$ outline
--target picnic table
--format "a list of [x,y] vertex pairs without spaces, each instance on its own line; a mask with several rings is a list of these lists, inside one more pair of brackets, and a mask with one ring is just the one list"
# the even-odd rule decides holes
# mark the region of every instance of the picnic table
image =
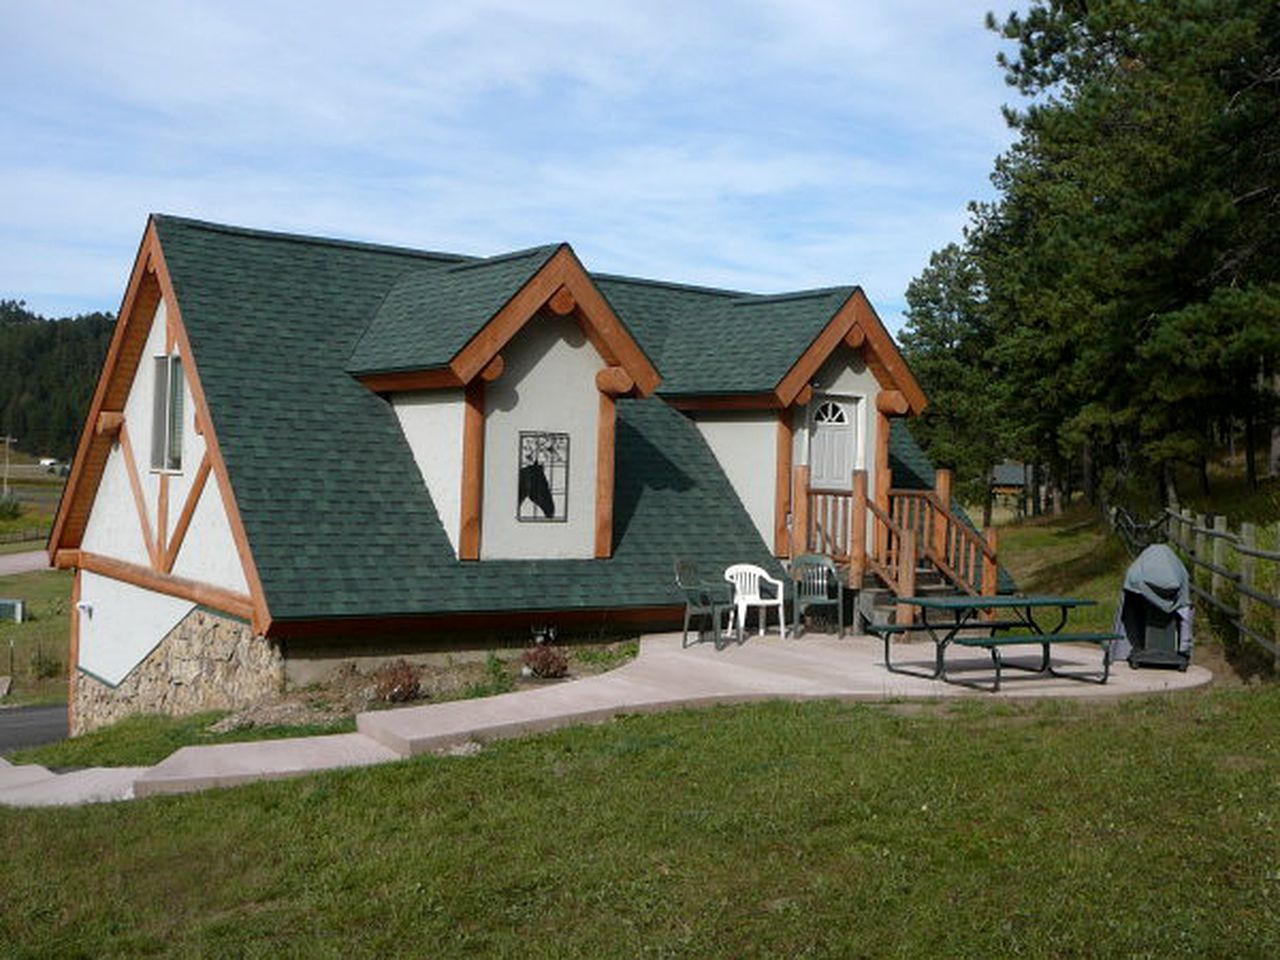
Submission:
[[[1105,684],[1109,676],[1112,643],[1120,634],[1100,632],[1064,632],[1070,610],[1097,604],[1093,600],[1056,596],[1003,596],[901,597],[898,602],[921,608],[920,623],[879,625],[868,628],[883,638],[886,669],[894,672],[987,689],[980,684],[947,675],[945,653],[950,645],[988,649],[995,669],[993,692],[999,692],[1004,667],[1064,678]],[[926,632],[935,644],[935,661],[932,673],[893,665],[891,659],[891,642],[894,635]],[[1103,657],[1100,675],[1061,671],[1053,667],[1050,648],[1057,643],[1091,644],[1102,647]],[[1038,667],[1004,661],[1001,651],[1007,647],[1037,645],[1042,648]],[[1057,610],[1057,622],[1048,628],[1036,617]],[[987,618],[979,618],[985,610]]]

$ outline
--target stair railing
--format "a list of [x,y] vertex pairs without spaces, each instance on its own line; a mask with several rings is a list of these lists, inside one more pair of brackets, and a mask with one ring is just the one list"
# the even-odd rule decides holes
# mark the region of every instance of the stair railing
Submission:
[[997,544],[995,531],[988,531],[985,538],[955,514],[936,491],[904,490],[890,490],[890,513],[901,528],[915,530],[924,548],[924,555],[955,585],[971,595],[993,596],[997,593],[998,579]]

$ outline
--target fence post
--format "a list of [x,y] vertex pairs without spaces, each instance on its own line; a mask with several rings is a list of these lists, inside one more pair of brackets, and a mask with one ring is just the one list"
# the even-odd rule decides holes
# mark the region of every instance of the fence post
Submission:
[[[1255,557],[1248,553],[1237,553],[1240,563],[1241,585],[1256,589],[1255,576]],[[1238,608],[1240,612],[1240,623],[1249,626],[1254,602],[1244,591],[1238,591]],[[1257,547],[1256,527],[1254,523],[1242,522],[1240,528],[1241,545],[1251,550]]]
[[950,510],[953,480],[953,475],[951,469],[938,469],[935,476],[935,492],[943,512],[935,511],[931,545],[934,555],[949,564],[948,555],[949,523],[946,515]]
[[1188,508],[1181,511],[1182,521],[1180,527],[1180,538],[1185,552],[1190,556],[1193,550],[1193,534],[1194,516],[1191,510]]
[[854,589],[861,589],[865,575],[867,540],[867,475],[865,470],[854,470],[853,475],[853,510],[850,547],[850,586]]
[[[1206,548],[1207,538],[1203,531],[1208,525],[1208,518],[1203,514],[1195,514],[1194,545],[1194,558],[1204,561],[1209,559]],[[1198,582],[1202,582],[1203,578],[1199,573],[1198,569],[1193,566],[1192,578]]]
[[[1276,670],[1280,673],[1280,608],[1273,608],[1272,629],[1273,644],[1276,648],[1274,663]],[[1276,596],[1280,596],[1280,565],[1272,564],[1271,589]],[[1280,520],[1272,525],[1272,535],[1270,539],[1270,549],[1280,549]]]
[[[1224,537],[1214,537],[1212,551],[1213,563],[1218,567],[1225,567],[1225,558],[1227,542]],[[1214,596],[1220,600],[1223,599],[1221,595],[1225,588],[1223,576],[1215,570],[1212,574],[1211,581],[1211,590]],[[1213,528],[1215,532],[1225,533],[1227,528],[1227,518],[1223,515],[1213,515]]]

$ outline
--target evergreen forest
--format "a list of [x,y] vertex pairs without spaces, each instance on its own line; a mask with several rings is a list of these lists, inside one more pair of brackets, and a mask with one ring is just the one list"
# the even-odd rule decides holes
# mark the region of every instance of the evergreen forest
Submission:
[[903,350],[932,400],[916,430],[936,462],[953,467],[974,502],[996,463],[1008,457],[1036,465],[1057,493],[1172,500],[1178,483],[1209,485],[1208,461],[1231,445],[1243,452],[1249,483],[1256,488],[1277,413],[1276,391],[1280,386],[1280,5],[1273,0],[1036,0],[1019,12],[986,20],[1006,43],[997,63],[1016,100],[1004,109],[1015,142],[993,165],[996,200],[972,204],[964,237],[936,252],[908,288]]

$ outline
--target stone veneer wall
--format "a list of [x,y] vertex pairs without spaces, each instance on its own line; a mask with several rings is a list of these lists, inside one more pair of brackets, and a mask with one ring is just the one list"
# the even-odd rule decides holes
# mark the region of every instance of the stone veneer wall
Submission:
[[285,661],[279,646],[254,633],[250,624],[198,607],[185,617],[123,681],[114,688],[81,671],[74,679],[72,733],[76,736],[134,714],[155,713],[179,716],[208,710],[237,710],[285,688]]

